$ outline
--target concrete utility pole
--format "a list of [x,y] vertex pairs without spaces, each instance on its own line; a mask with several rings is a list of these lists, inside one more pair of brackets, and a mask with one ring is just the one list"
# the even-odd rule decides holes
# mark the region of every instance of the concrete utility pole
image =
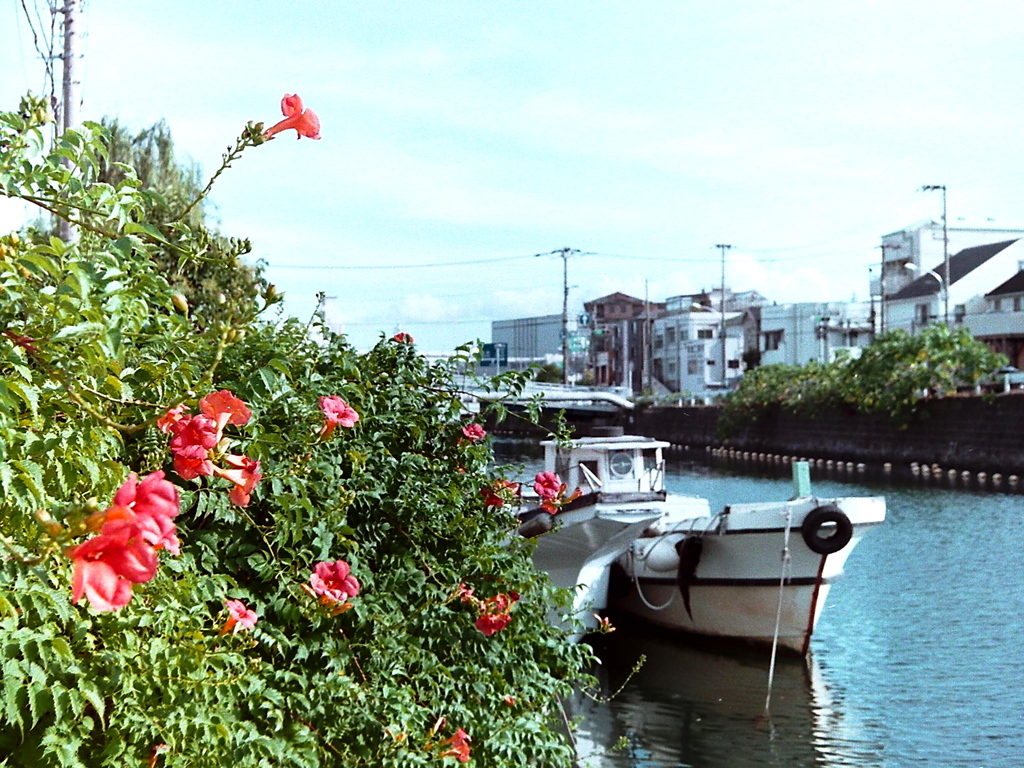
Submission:
[[720,312],[720,333],[721,363],[721,385],[723,389],[726,387],[726,334],[725,311],[725,296],[726,284],[725,280],[726,250],[734,247],[729,244],[717,244],[713,247],[719,248],[721,253],[721,281]]
[[568,302],[569,290],[567,274],[567,270],[568,258],[570,254],[580,252],[577,250],[566,247],[554,252],[561,255],[563,262],[563,300],[561,330],[562,342],[562,361],[563,359],[562,382],[566,386],[569,382],[569,345],[568,322]]
[[[76,55],[75,50],[79,4],[79,0],[65,0],[64,7],[59,11],[64,14],[63,31],[63,70],[61,116],[60,126],[62,134],[77,122],[78,102],[75,74]],[[59,219],[59,237],[66,242],[73,242],[76,238],[76,233],[69,222],[64,219]],[[65,159],[65,165],[69,166],[70,162]]]
[[941,190],[942,194],[943,206],[942,220],[943,226],[943,253],[944,257],[943,286],[944,316],[944,322],[948,327],[949,321],[949,303],[950,269],[948,246],[947,201],[947,190],[946,185],[925,185],[921,187],[921,191],[934,191]]

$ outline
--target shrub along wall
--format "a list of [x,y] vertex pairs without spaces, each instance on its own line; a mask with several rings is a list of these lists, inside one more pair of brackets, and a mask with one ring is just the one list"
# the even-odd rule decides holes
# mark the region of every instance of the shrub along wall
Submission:
[[894,426],[886,416],[859,414],[848,410],[836,411],[813,418],[777,411],[744,428],[736,435],[724,442],[716,439],[716,422],[721,409],[716,407],[648,408],[624,415],[628,430],[694,448],[725,445],[739,450],[840,459],[871,464],[918,462],[975,471],[1024,474],[1024,395],[1013,393],[992,398],[954,397],[923,401],[915,418],[904,428]]

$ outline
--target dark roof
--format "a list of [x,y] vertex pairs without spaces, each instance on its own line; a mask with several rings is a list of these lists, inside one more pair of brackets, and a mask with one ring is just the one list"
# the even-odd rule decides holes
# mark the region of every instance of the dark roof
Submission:
[[1002,284],[985,295],[987,296],[998,296],[1002,295],[1024,293],[1024,270],[1020,271]]
[[587,302],[585,302],[585,306],[595,306],[600,304],[621,303],[625,302],[634,305],[643,305],[645,301],[620,292],[616,292]]
[[[1017,241],[1017,238],[1005,241],[966,248],[949,257],[950,284],[953,284]],[[926,272],[888,298],[892,300],[897,300],[929,296],[940,292],[941,286],[934,276]],[[940,262],[933,271],[939,275],[943,274],[944,264]]]

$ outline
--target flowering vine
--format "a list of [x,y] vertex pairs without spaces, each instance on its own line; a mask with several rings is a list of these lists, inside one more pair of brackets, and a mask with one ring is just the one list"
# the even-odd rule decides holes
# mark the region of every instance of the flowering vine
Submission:
[[347,404],[345,400],[338,396],[321,396],[319,400],[321,410],[325,418],[325,422],[320,433],[320,439],[327,439],[338,425],[344,428],[352,428],[359,420],[359,414]]
[[479,616],[473,625],[485,636],[489,637],[506,627],[511,620],[512,605],[520,599],[520,595],[514,591],[503,593],[481,600],[474,595],[473,590],[463,583],[459,587],[457,595],[463,603],[471,604],[478,610]]
[[350,599],[357,596],[361,590],[360,582],[352,575],[349,564],[341,559],[336,561],[323,561],[316,564],[310,576],[309,584],[303,584],[302,589],[312,596],[317,597],[321,605],[326,608],[329,616],[335,616],[351,608]]

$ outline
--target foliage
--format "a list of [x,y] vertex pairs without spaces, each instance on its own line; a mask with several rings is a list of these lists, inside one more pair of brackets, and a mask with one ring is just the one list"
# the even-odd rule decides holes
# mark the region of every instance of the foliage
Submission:
[[554,363],[547,363],[536,368],[534,374],[534,380],[540,383],[562,383],[562,367]]
[[841,358],[829,364],[812,362],[804,366],[772,365],[758,367],[744,375],[736,391],[728,397],[719,421],[719,436],[725,438],[734,434],[743,426],[774,412],[784,410],[814,417],[835,407],[846,407],[860,412],[885,414],[898,424],[907,424],[921,399],[930,396],[942,396],[955,393],[958,387],[972,387],[1006,363],[1005,357],[993,352],[963,327],[952,329],[943,324],[931,325],[913,336],[902,330],[894,330],[880,336],[855,359]]
[[[316,321],[312,329],[291,319],[275,325],[257,318],[275,297],[239,304],[205,324],[182,312],[154,256],[167,248],[186,264],[197,256],[226,262],[239,257],[238,248],[214,249],[201,221],[151,222],[149,200],[130,165],[116,184],[94,180],[108,139],[98,123],[69,132],[48,152],[41,132],[44,105],[26,98],[19,112],[0,114],[0,193],[25,199],[76,224],[78,242],[33,242],[14,233],[0,240],[0,543],[0,662],[3,666],[0,751],[9,766],[264,766],[415,766],[468,760],[477,765],[567,765],[572,758],[562,727],[561,701],[578,681],[588,654],[548,623],[549,612],[570,602],[529,564],[530,542],[513,536],[515,521],[506,508],[485,507],[479,490],[493,482],[487,440],[467,439],[467,418],[453,380],[461,359],[429,364],[410,343],[386,339],[362,356]],[[128,474],[164,470],[181,491],[180,557],[163,552],[154,579],[136,586],[128,606],[105,614],[71,600],[71,564],[65,548],[79,543]],[[181,403],[195,411],[200,397],[225,388],[249,405],[251,421],[224,429],[238,451],[260,462],[263,477],[244,508],[229,501],[230,483],[215,477],[179,478],[156,420]],[[329,610],[303,587],[318,561],[346,561],[362,585],[349,610]],[[460,598],[468,587],[482,602],[515,592],[519,597],[490,637],[473,625],[480,617]],[[326,435],[319,397],[343,397],[360,420]],[[221,634],[227,600],[240,600],[260,616],[253,629]],[[264,140],[260,124],[248,126],[224,164]]]

